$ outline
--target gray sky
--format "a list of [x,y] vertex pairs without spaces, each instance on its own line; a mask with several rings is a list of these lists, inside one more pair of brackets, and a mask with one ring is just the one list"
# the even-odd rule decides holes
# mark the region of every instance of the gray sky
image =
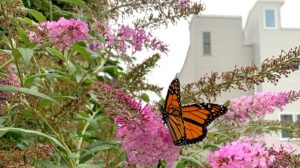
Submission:
[[[176,73],[180,71],[184,62],[188,48],[189,44],[189,30],[188,28],[190,19],[181,21],[175,26],[170,26],[166,29],[161,29],[154,32],[153,34],[160,39],[168,44],[170,51],[168,56],[163,56],[159,63],[159,66],[151,72],[152,73],[148,76],[148,80],[150,83],[154,83],[164,88],[163,92],[163,96],[165,96],[167,88],[171,81],[175,76]],[[206,10],[201,14],[217,15],[242,16],[243,26],[245,24],[249,10],[252,8],[256,0],[202,0],[206,7]],[[300,28],[300,9],[299,11],[300,4],[300,0],[285,0],[285,4],[281,7],[281,21],[282,27],[287,27]]]

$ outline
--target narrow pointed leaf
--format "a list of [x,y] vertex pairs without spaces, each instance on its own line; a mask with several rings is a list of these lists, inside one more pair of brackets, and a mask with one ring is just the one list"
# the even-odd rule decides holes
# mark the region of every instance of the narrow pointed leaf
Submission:
[[65,60],[63,54],[61,52],[54,48],[47,47],[46,49],[51,55],[56,56],[62,60]]
[[59,1],[64,2],[75,5],[82,7],[86,6],[86,3],[84,1],[80,0],[61,0]]
[[4,133],[9,132],[15,132],[24,133],[37,136],[41,136],[46,138],[54,143],[58,146],[65,150],[67,152],[68,152],[68,148],[67,150],[66,147],[60,143],[57,139],[51,136],[38,131],[24,129],[20,128],[8,127],[3,127],[5,128],[0,128],[0,134],[4,132]]
[[105,166],[102,164],[81,164],[76,168],[102,168]]
[[181,160],[178,162],[177,163],[175,168],[185,168],[187,165],[187,163],[193,163],[199,165],[200,167],[204,167],[204,165],[200,162],[194,158],[190,157],[181,157]]
[[13,54],[16,59],[19,59],[17,58],[22,57],[22,60],[23,58],[25,64],[28,65],[29,65],[30,62],[33,55],[33,50],[29,48],[17,48],[13,50]]
[[84,150],[81,154],[80,159],[80,163],[84,163],[91,159],[94,155],[95,156],[98,152],[112,149],[116,149],[116,145],[120,143],[116,141],[98,141],[92,144]]
[[36,160],[34,163],[34,165],[38,167],[49,168],[61,168],[58,166],[54,165],[54,163],[49,160],[45,159],[41,159],[43,160]]
[[10,86],[6,85],[2,85],[4,86],[0,86],[0,91],[6,91],[17,92],[21,92],[27,94],[28,94],[45,99],[58,104],[58,102],[54,99],[51,97],[39,92],[35,91],[31,89],[19,87]]
[[46,22],[47,20],[45,16],[40,12],[33,9],[28,9],[28,12],[39,22]]

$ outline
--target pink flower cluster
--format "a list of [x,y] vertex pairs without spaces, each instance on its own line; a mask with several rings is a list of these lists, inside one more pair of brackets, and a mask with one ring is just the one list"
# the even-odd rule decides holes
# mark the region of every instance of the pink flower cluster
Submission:
[[163,52],[164,52],[168,51],[167,46],[157,39],[153,37],[151,33],[147,33],[144,29],[140,28],[134,28],[127,26],[121,26],[118,30],[114,30],[107,25],[107,24],[100,22],[96,22],[95,25],[96,29],[101,29],[99,30],[101,34],[105,39],[105,43],[103,44],[97,40],[92,42],[89,46],[90,50],[95,51],[100,50],[104,48],[108,48],[115,47],[116,51],[122,53],[120,54],[125,54],[129,48],[130,50],[131,48],[132,54],[142,50],[143,45],[148,48],[152,50],[159,50]]
[[124,117],[118,117],[115,119],[116,123],[120,125],[117,134],[117,138],[122,141],[122,146],[128,154],[129,164],[133,164],[139,167],[143,167],[156,166],[159,162],[159,160],[166,160],[169,167],[173,167],[173,162],[179,158],[179,154],[180,148],[174,145],[168,130],[162,122],[162,119],[160,115],[156,114],[152,111],[151,107],[148,103],[141,111],[140,115],[129,123],[125,123],[119,119]]
[[116,103],[121,103],[123,111],[119,112],[114,108],[107,108],[109,113],[114,119],[115,122],[119,127],[117,131],[117,139],[121,141],[121,144],[128,156],[128,165],[134,165],[137,167],[148,167],[152,165],[156,166],[159,162],[159,160],[165,160],[168,162],[168,166],[172,167],[174,162],[179,158],[179,154],[180,148],[174,145],[170,134],[167,127],[163,124],[162,120],[162,116],[153,112],[150,104],[144,105],[144,106],[139,102],[133,99],[132,97],[117,89],[114,89],[109,86],[101,82],[97,82],[92,86],[96,89],[100,88],[104,90],[108,95],[112,96]]
[[51,43],[61,50],[69,49],[74,42],[82,41],[83,40],[88,37],[89,30],[88,25],[84,22],[79,20],[73,19],[68,20],[62,17],[57,21],[52,21],[44,22],[40,23],[38,27],[39,31],[38,33],[34,32],[29,32],[29,39],[33,42],[40,43],[44,41],[45,39],[49,39]]
[[[7,85],[19,87],[20,85],[18,78],[14,72],[13,69],[14,64],[8,64],[5,69],[5,72],[4,72],[7,76],[0,75],[0,86]],[[13,96],[13,93],[9,92],[0,91],[0,106],[6,103],[7,100]],[[4,56],[0,54],[0,62],[4,62],[6,60]]]
[[174,7],[175,6],[179,5],[179,7],[185,10],[191,9],[192,7],[192,5],[191,0],[172,0],[171,3]]
[[250,168],[257,168],[255,167],[264,168],[269,168],[289,154],[295,151],[291,146],[275,145],[269,148],[268,148],[263,140],[251,138],[245,138],[229,143],[226,145],[221,147],[219,150],[212,153],[209,153],[208,158],[211,168],[241,168],[245,167]]
[[289,91],[285,92],[265,92],[257,93],[253,96],[245,96],[231,100],[229,109],[227,113],[225,115],[226,118],[233,120],[235,120],[240,123],[246,122],[247,120],[252,118],[254,117],[258,117],[263,116],[269,113],[273,113],[275,109],[276,108],[280,108],[278,109],[283,110],[285,106],[289,103],[298,99],[300,95],[297,93],[293,91]]
[[181,0],[180,3],[183,9],[185,9],[189,7],[190,0]]

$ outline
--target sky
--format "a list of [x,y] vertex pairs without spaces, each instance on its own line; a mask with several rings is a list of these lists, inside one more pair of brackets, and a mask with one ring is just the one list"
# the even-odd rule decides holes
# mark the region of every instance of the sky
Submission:
[[[185,60],[189,45],[189,23],[191,19],[190,18],[186,20],[182,20],[176,25],[172,26],[170,25],[167,29],[162,28],[153,32],[153,35],[157,37],[169,45],[169,51],[168,55],[162,55],[162,59],[158,62],[158,66],[149,74],[147,78],[149,83],[157,84],[159,86],[164,88],[162,94],[164,98],[164,96],[170,83],[181,69]],[[242,17],[243,28],[247,18],[248,13],[253,6],[257,0],[200,0],[205,6],[205,10],[200,14],[205,15],[219,15],[238,16]],[[300,4],[300,0],[285,0],[285,2],[281,9],[281,23],[282,27],[296,28],[300,28],[300,9],[299,11]]]

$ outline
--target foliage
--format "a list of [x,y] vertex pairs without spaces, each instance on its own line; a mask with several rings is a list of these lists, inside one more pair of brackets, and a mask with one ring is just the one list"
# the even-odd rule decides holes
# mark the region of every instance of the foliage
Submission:
[[186,85],[182,94],[183,99],[187,102],[202,97],[208,100],[214,99],[223,92],[233,89],[245,90],[250,89],[257,85],[266,81],[271,83],[276,84],[282,76],[288,77],[289,74],[295,70],[293,66],[299,62],[300,51],[299,47],[294,49],[292,49],[287,53],[283,51],[278,57],[274,57],[265,59],[262,63],[260,68],[253,64],[251,66],[238,68],[237,67],[233,70],[219,74],[216,72],[212,72],[211,75],[206,75],[197,81]]
[[111,20],[116,20],[134,16],[138,16],[132,21],[136,27],[158,27],[162,25],[166,25],[167,26],[169,22],[175,23],[181,18],[186,18],[192,14],[197,14],[203,10],[203,5],[198,2],[193,3],[188,0],[170,0],[166,1],[146,0],[115,0],[111,1],[101,0],[99,9],[99,1],[95,0],[91,0],[88,6],[88,9],[83,9],[83,11],[88,10],[94,10],[92,18],[107,18]]
[[[293,137],[299,137],[299,124],[256,120],[268,113],[274,112],[274,108],[283,108],[287,104],[300,98],[299,92],[292,91],[275,93],[263,93],[250,97],[237,99],[229,101],[230,112],[221,120],[216,121],[212,126],[219,131],[210,131],[203,142],[181,148],[174,145],[167,128],[163,123],[160,115],[147,94],[150,90],[159,95],[162,88],[146,82],[146,76],[157,64],[162,55],[168,52],[168,46],[151,34],[151,29],[177,22],[181,18],[186,18],[203,10],[203,4],[186,0],[168,0],[164,1],[146,0],[115,0],[111,1],[101,0],[0,0],[0,163],[1,167],[16,167],[20,166],[31,167],[150,167],[203,167],[214,166],[214,161],[224,162],[224,160],[210,159],[203,155],[207,150],[212,151],[223,150],[222,145],[234,144],[241,136],[259,135],[282,130],[290,132]],[[252,65],[248,67],[237,68],[232,71],[219,74],[213,72],[210,76],[205,76],[196,82],[184,86],[181,95],[184,103],[191,103],[200,98],[213,99],[224,91],[231,89],[245,90],[265,81],[276,83],[282,75],[286,76],[293,70],[291,66],[299,61],[300,52],[297,48],[274,58],[265,60],[261,68]],[[280,164],[299,164],[299,155],[259,145],[270,155],[278,155],[284,153],[285,157],[280,159]],[[135,64],[136,53],[146,50],[154,53],[139,64]],[[277,166],[279,162],[272,162],[273,166]],[[264,104],[260,103],[259,99],[264,99]],[[141,14],[133,18],[132,14]],[[252,143],[259,143],[255,139]]]

